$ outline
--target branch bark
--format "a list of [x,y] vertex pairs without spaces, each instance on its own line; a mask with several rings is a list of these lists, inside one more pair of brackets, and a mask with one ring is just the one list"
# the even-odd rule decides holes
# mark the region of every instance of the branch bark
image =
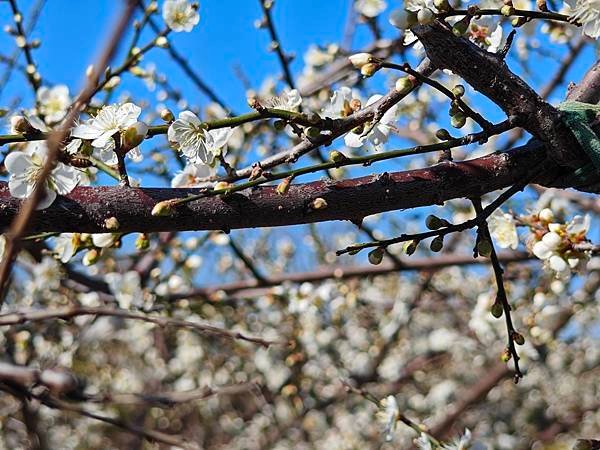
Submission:
[[[207,197],[177,207],[171,217],[157,217],[150,214],[157,202],[201,193],[198,189],[131,188],[125,187],[79,187],[66,197],[59,197],[51,207],[37,212],[29,223],[29,232],[75,232],[98,233],[107,232],[105,220],[114,216],[119,224],[118,233],[199,230],[226,230],[244,228],[291,225],[336,220],[359,222],[366,216],[387,211],[437,204],[455,198],[479,196],[515,183],[526,177],[545,160],[545,149],[539,142],[501,153],[458,163],[446,162],[424,169],[375,175],[340,181],[322,181],[293,185],[285,195],[277,194],[275,186],[263,186],[222,197]],[[0,228],[6,229],[21,208],[21,201],[11,196],[6,183],[0,183]],[[545,180],[534,180],[545,186],[557,174],[549,169],[544,172]],[[317,198],[324,198],[328,207],[315,210],[310,205]]]

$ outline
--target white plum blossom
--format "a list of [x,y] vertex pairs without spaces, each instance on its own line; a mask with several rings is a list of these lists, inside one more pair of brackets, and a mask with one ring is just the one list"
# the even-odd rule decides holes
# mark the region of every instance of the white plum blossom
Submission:
[[400,414],[398,404],[396,399],[392,394],[380,401],[381,408],[376,414],[378,421],[384,425],[384,432],[385,440],[388,442],[392,440],[394,431],[395,431]]
[[534,241],[531,250],[536,257],[544,261],[546,266],[550,268],[558,278],[567,279],[570,277],[572,271],[580,268],[589,259],[589,255],[584,252],[572,251],[572,245],[583,241],[590,226],[590,218],[587,214],[586,216],[575,216],[568,224],[552,223],[548,223],[548,231]]
[[570,18],[582,24],[583,28],[583,33],[592,38],[597,39],[600,35],[600,0],[564,0],[571,10]]
[[68,263],[77,251],[78,247],[81,242],[81,235],[78,233],[62,233],[55,238],[55,244],[53,253],[55,257],[63,263]]
[[270,99],[269,103],[272,108],[274,108],[293,112],[296,111],[302,102],[302,97],[297,89],[290,90],[284,91],[284,93],[274,98]]
[[[34,143],[34,146],[29,146],[31,153],[16,151],[9,153],[5,160],[5,166],[10,174],[9,183],[9,189],[12,196],[18,198],[26,198],[30,196],[38,183],[43,166],[47,156],[47,148],[44,142]],[[37,209],[44,209],[50,206],[54,201],[57,195],[67,195],[76,187],[80,179],[79,171],[74,168],[58,162],[47,178],[44,183],[44,195],[37,205]]]
[[63,119],[71,103],[68,87],[64,85],[58,85],[51,88],[43,86],[38,89],[36,96],[39,107],[39,111],[45,118],[48,123],[56,123]]
[[499,247],[506,248],[516,249],[519,243],[515,220],[511,214],[504,213],[500,210],[497,210],[489,217],[488,222],[489,229],[492,237]]
[[207,130],[205,126],[193,112],[189,111],[184,111],[179,114],[178,119],[171,124],[168,130],[168,140],[182,153],[186,156],[191,163],[198,164],[213,165],[217,156],[225,154],[223,150],[227,143],[233,132],[232,128],[223,128],[212,130]]
[[118,233],[95,233],[91,235],[92,242],[95,247],[104,248],[112,246],[117,239],[118,239],[119,235]]
[[353,110],[352,105],[353,101],[360,104],[360,99],[357,93],[350,88],[345,86],[342,86],[333,93],[329,103],[322,111],[325,116],[331,118],[341,118],[352,114]]
[[143,305],[143,291],[141,287],[141,281],[140,274],[135,271],[129,271],[123,274],[112,272],[105,275],[105,280],[108,284],[111,291],[114,295],[118,303],[120,308],[128,309],[132,306],[139,307]]
[[[113,137],[116,133],[124,132],[130,127],[135,125],[141,112],[141,108],[132,103],[105,105],[99,110],[96,116],[91,118],[84,123],[76,127],[72,131],[72,136],[91,141],[91,145],[99,151],[98,155],[103,162],[109,163],[109,161],[114,160],[115,141]],[[139,149],[134,149],[128,152],[128,156],[134,160],[142,158]]]
[[426,434],[422,432],[419,438],[415,439],[414,443],[419,450],[434,450],[433,446],[430,440]]
[[[372,127],[367,134],[351,132],[347,133],[344,138],[345,144],[349,147],[362,147],[367,140],[371,143],[376,150],[381,150],[388,139],[389,134],[393,129],[393,122],[395,121],[397,109],[397,105],[394,105],[386,111],[382,118],[374,125],[368,123],[364,126],[368,129]],[[373,95],[367,102],[366,106],[373,104],[381,99],[383,95]]]
[[[472,449],[474,450],[471,431],[467,427],[464,434],[457,439],[448,444],[446,444],[441,448],[444,450],[467,450]],[[483,448],[480,444],[476,443],[477,448],[483,450]]]
[[216,171],[208,165],[200,164],[188,164],[183,170],[178,172],[171,181],[171,187],[175,188],[194,187],[202,187],[212,184],[208,182],[201,182],[200,179],[205,178],[209,176],[214,175]]
[[166,0],[162,9],[162,16],[165,22],[170,29],[177,32],[183,31],[190,32],[199,21],[198,5],[194,3],[191,3],[186,0]]
[[377,16],[386,9],[387,5],[384,0],[357,0],[354,6],[355,10],[361,14],[366,17],[372,18]]

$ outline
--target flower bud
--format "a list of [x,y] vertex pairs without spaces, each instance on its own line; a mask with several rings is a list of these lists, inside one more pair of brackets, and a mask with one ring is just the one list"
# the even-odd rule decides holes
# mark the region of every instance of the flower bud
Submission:
[[317,210],[323,209],[327,208],[328,205],[325,199],[318,197],[311,202],[311,208]]
[[395,90],[399,93],[403,95],[407,94],[413,89],[414,85],[413,81],[411,78],[407,77],[401,77],[396,81],[395,86]]
[[447,220],[436,217],[438,216],[432,215],[428,215],[426,219],[426,227],[431,230],[436,230],[443,227],[449,226],[450,224]]
[[402,8],[398,8],[393,11],[390,15],[389,20],[390,24],[397,28],[401,30],[405,30],[409,28],[417,23],[417,16],[414,12],[406,10]]
[[549,208],[545,208],[540,211],[538,215],[539,219],[545,222],[552,222],[554,219],[554,215],[553,211]]
[[441,235],[436,237],[431,241],[430,246],[430,250],[434,252],[438,252],[442,250],[443,246],[443,236]]
[[471,19],[469,15],[457,22],[453,25],[452,30],[453,34],[459,37],[463,35],[467,32],[469,24]]
[[441,128],[443,129],[438,129],[436,132],[436,137],[441,140],[448,140],[452,139],[452,137],[448,131],[448,130]]
[[525,341],[525,339],[522,334],[519,333],[515,331],[515,332],[512,333],[512,338],[515,343],[519,345],[524,345]]
[[160,115],[161,119],[166,122],[169,123],[174,121],[174,116],[171,110],[170,110],[166,108],[161,110]]
[[276,189],[277,193],[280,195],[285,195],[288,191],[293,177],[291,176],[288,177],[284,178],[278,185]]
[[496,301],[492,306],[491,311],[492,315],[496,318],[500,318],[501,317],[503,313],[503,309],[502,304],[498,301]]
[[136,147],[142,143],[146,136],[148,131],[148,126],[143,122],[138,121],[129,127],[125,130],[122,136],[122,148],[124,151],[128,151]]
[[222,181],[218,182],[214,185],[213,190],[217,191],[221,190],[230,189],[232,186],[232,184],[225,181]]
[[448,0],[434,0],[434,5],[439,11],[444,12],[448,11],[451,9]]
[[459,112],[454,115],[451,118],[450,122],[453,127],[459,129],[463,127],[466,123],[466,117],[463,112]]
[[96,249],[92,249],[88,251],[87,252],[82,259],[82,263],[86,266],[89,266],[95,264],[98,260],[100,256],[100,252]]
[[489,240],[485,239],[480,239],[477,244],[477,251],[479,255],[486,257],[490,257],[493,249],[492,244]]
[[463,85],[457,84],[452,90],[452,94],[457,98],[458,98],[462,97],[465,93],[465,88]]
[[513,7],[510,5],[504,5],[500,10],[501,14],[508,17],[509,16],[513,15],[515,11]]
[[286,122],[283,120],[275,120],[273,124],[275,130],[280,131],[284,130],[286,126]]
[[173,208],[171,202],[172,201],[166,200],[158,203],[154,206],[151,212],[152,217],[153,216],[159,216],[163,217],[172,215],[173,211]]
[[314,127],[309,127],[305,129],[305,132],[306,136],[312,139],[318,138],[320,134],[320,130],[318,128]]
[[368,257],[369,262],[374,265],[377,265],[381,263],[384,255],[384,249],[381,247],[379,247],[369,252]]
[[358,53],[347,57],[355,68],[360,69],[367,64],[371,63],[373,58],[371,54],[369,53]]
[[148,249],[150,245],[150,241],[147,234],[143,233],[140,233],[136,239],[135,242],[135,248],[138,250],[144,250]]
[[110,231],[115,231],[119,229],[120,225],[118,220],[116,217],[112,216],[112,217],[107,218],[104,223],[105,228]]
[[405,253],[409,256],[415,253],[419,243],[420,242],[416,240],[412,240],[404,243],[404,247],[403,249]]
[[161,48],[167,48],[169,45],[167,38],[164,36],[161,36],[157,37],[155,42],[156,46],[160,47]]
[[432,22],[433,21],[435,16],[433,11],[431,9],[427,8],[423,8],[418,11],[417,16],[418,23],[422,25],[426,25]]
[[511,354],[509,348],[505,349],[501,355],[501,360],[506,363],[507,362],[511,359]]
[[348,158],[341,152],[336,150],[333,151],[329,153],[329,160],[332,162],[337,163],[341,163],[347,161]]
[[379,70],[380,66],[378,63],[369,63],[364,65],[363,65],[360,70],[361,70],[361,74],[365,77],[369,77],[376,73]]
[[35,129],[27,119],[23,116],[18,115],[16,116],[12,116],[10,120],[11,129],[14,133],[23,134],[30,134],[38,132],[40,130]]

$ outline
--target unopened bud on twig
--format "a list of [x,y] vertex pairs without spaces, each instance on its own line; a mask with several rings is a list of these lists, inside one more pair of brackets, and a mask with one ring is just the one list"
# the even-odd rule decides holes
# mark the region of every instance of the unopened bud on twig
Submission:
[[122,136],[122,150],[128,151],[136,147],[142,143],[146,136],[148,131],[148,126],[143,122],[138,121],[129,127],[125,130]]
[[369,252],[368,257],[369,262],[374,265],[377,265],[381,263],[384,255],[384,249],[383,247],[379,247]]

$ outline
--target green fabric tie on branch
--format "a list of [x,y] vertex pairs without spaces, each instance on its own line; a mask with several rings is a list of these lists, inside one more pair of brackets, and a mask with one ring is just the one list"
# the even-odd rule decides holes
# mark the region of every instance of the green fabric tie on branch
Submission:
[[591,162],[577,169],[562,180],[568,185],[575,187],[586,187],[586,191],[591,192],[600,193],[600,139],[592,129],[590,123],[600,111],[600,105],[586,103],[574,101],[569,101],[558,104],[558,109],[563,113],[562,119],[565,124],[571,131]]

